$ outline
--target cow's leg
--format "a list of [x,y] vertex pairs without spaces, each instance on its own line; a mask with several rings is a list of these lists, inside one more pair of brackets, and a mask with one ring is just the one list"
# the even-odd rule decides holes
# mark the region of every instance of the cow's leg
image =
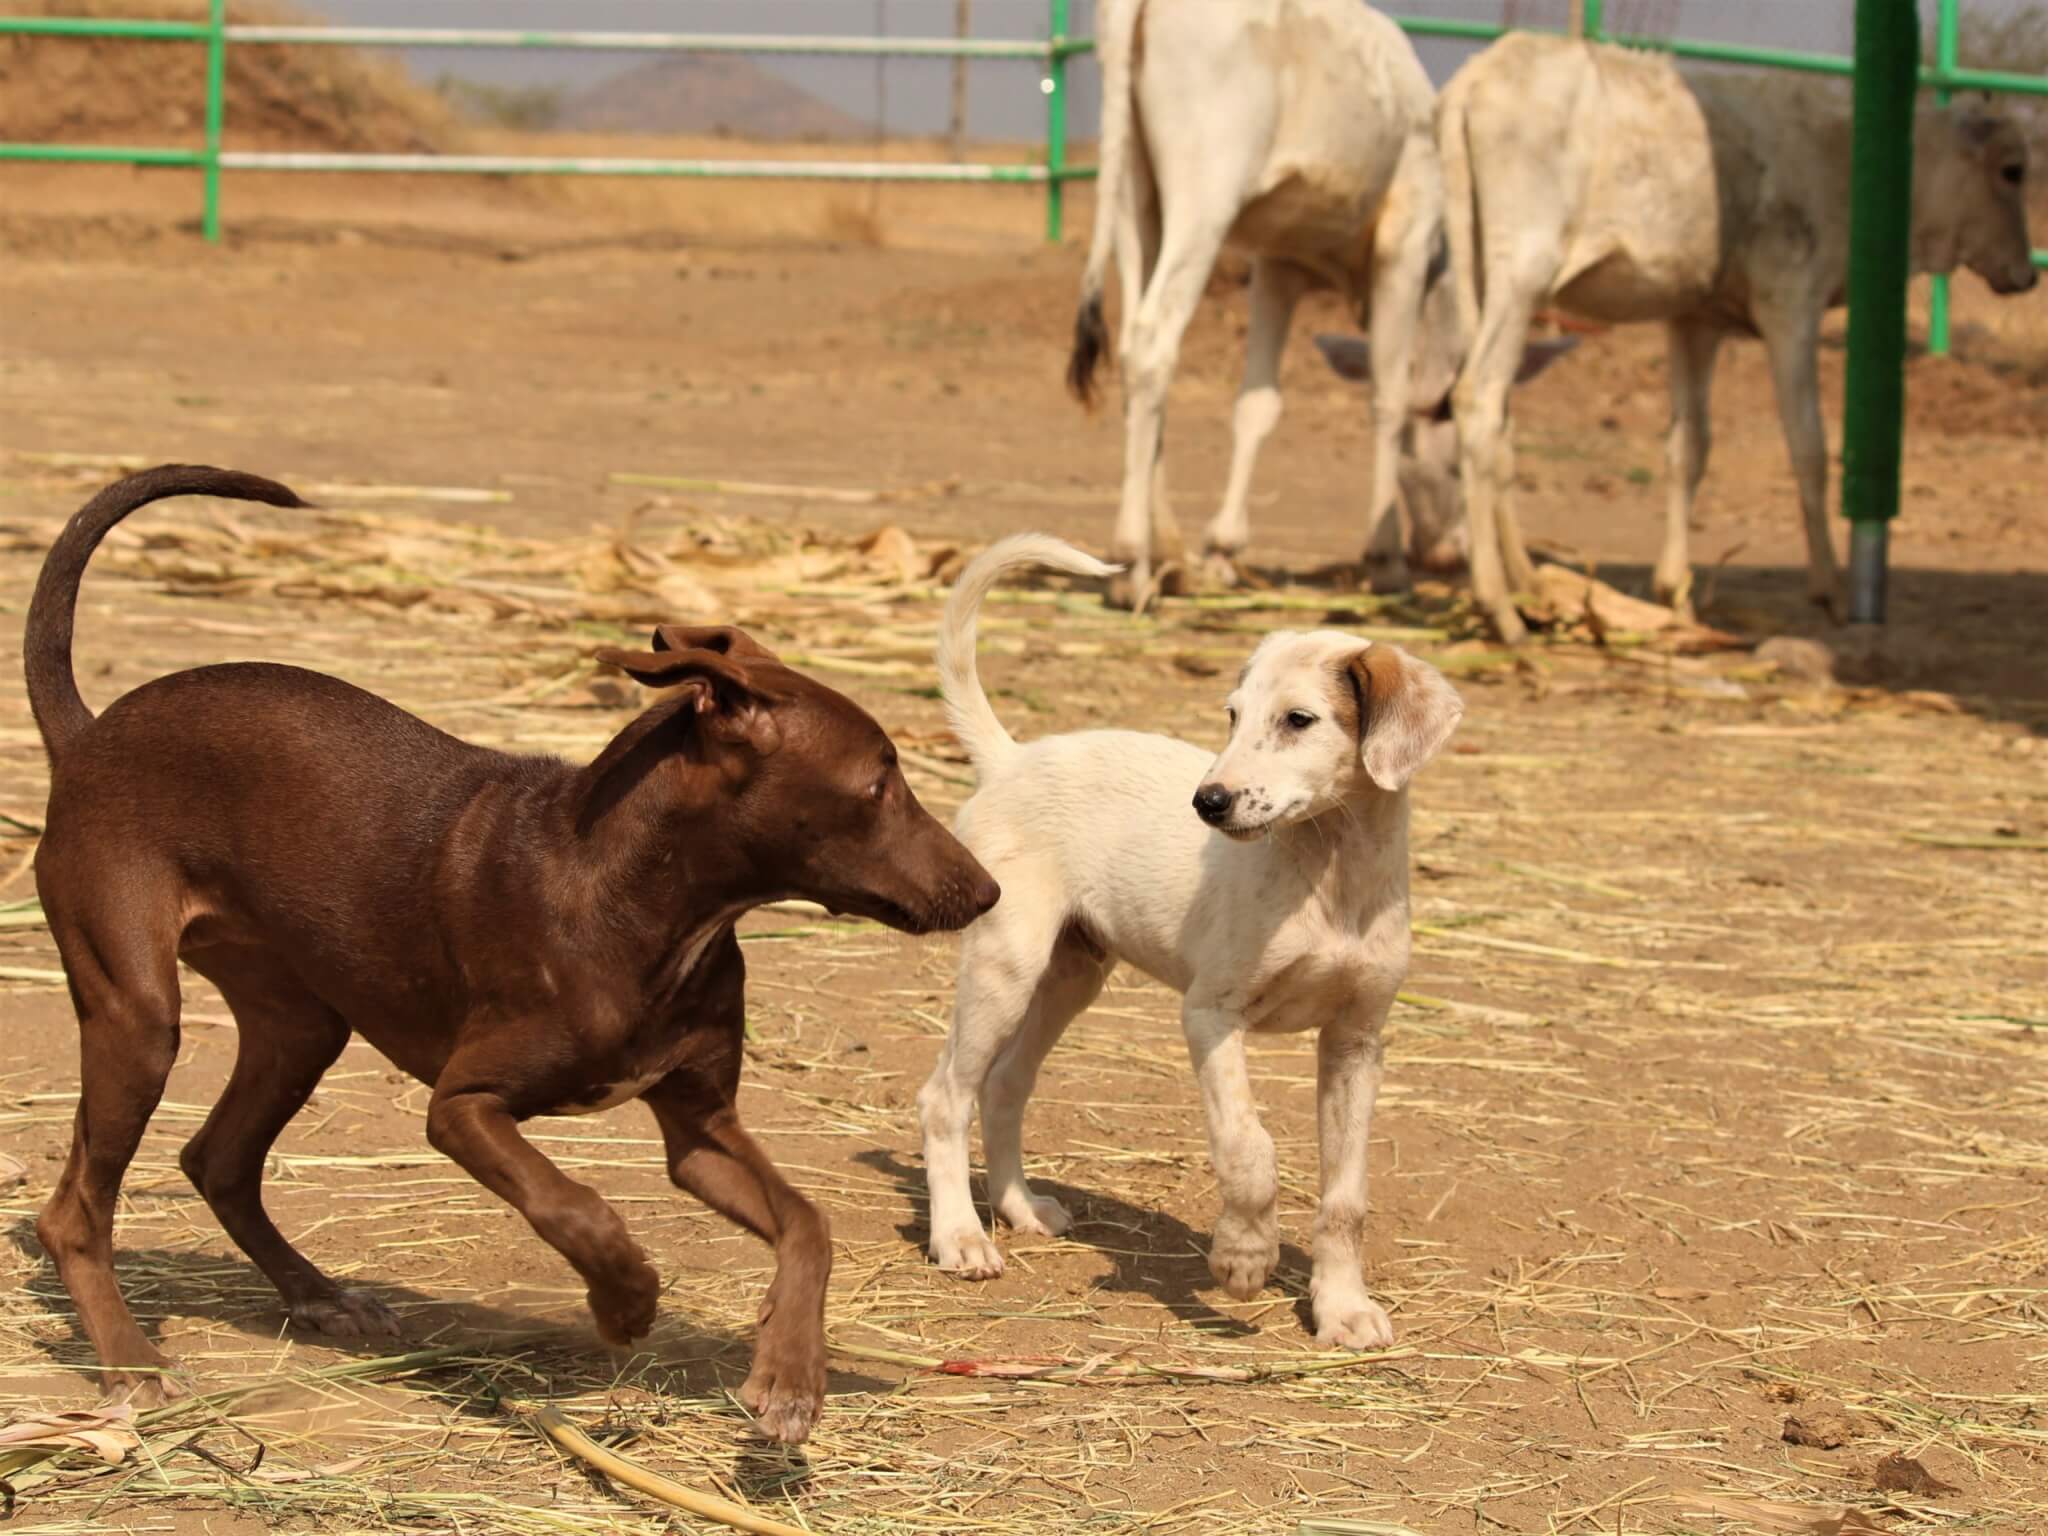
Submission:
[[1655,596],[1689,619],[1692,615],[1689,526],[1697,488],[1704,473],[1711,442],[1710,395],[1720,336],[1714,328],[1694,322],[1675,321],[1666,328],[1671,416],[1667,437],[1667,498],[1664,540],[1653,578]]
[[[1157,268],[1162,236],[1159,200],[1141,134],[1131,148],[1129,191],[1120,208],[1119,250],[1136,253],[1133,261],[1118,264],[1124,279],[1120,356],[1128,355],[1131,331],[1144,292]],[[1150,497],[1150,546],[1160,573],[1160,591],[1171,594],[1182,590],[1180,567],[1184,557],[1183,541],[1168,498],[1162,429],[1153,449]]]
[[1515,496],[1515,450],[1511,416],[1498,446],[1501,456],[1499,475],[1502,488],[1497,508],[1498,535],[1504,577],[1511,591],[1522,592],[1532,589],[1535,581],[1535,569],[1520,525]]
[[1249,540],[1248,501],[1252,475],[1259,450],[1280,419],[1283,406],[1278,384],[1279,368],[1293,313],[1309,281],[1306,273],[1290,263],[1262,256],[1252,266],[1250,317],[1242,386],[1233,413],[1233,451],[1224,501],[1205,534],[1205,571],[1209,579],[1230,586],[1238,580],[1233,560]]
[[1198,209],[1182,216],[1170,209],[1158,261],[1130,329],[1122,367],[1125,395],[1126,452],[1122,496],[1111,556],[1127,569],[1111,583],[1111,604],[1143,610],[1156,593],[1150,536],[1153,520],[1151,494],[1164,426],[1167,395],[1182,340],[1228,230],[1231,215],[1212,216]]
[[1808,589],[1811,600],[1828,608],[1839,623],[1847,617],[1846,594],[1834,554],[1826,518],[1827,474],[1827,443],[1819,402],[1816,359],[1819,306],[1793,301],[1758,307],[1756,317],[1770,360],[1781,421],[1798,486],[1809,556]]
[[1399,518],[1399,454],[1411,403],[1413,362],[1435,230],[1434,222],[1416,211],[1410,218],[1383,218],[1375,233],[1369,339],[1373,392],[1371,407],[1374,453],[1365,560],[1371,585],[1375,591],[1404,591],[1410,583]]
[[1507,586],[1501,550],[1500,513],[1512,471],[1511,446],[1508,442],[1508,396],[1534,309],[1535,297],[1547,284],[1523,280],[1523,272],[1540,263],[1532,260],[1520,269],[1504,261],[1489,266],[1479,331],[1453,394],[1470,533],[1469,563],[1473,597],[1503,642],[1517,644],[1527,633]]

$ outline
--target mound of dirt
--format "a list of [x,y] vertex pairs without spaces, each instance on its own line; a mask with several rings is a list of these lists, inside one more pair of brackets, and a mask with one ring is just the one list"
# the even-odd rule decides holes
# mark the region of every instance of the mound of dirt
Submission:
[[822,101],[743,58],[716,54],[667,56],[639,66],[577,94],[564,105],[560,126],[586,132],[727,136],[757,141],[829,141],[872,138],[875,127]]
[[[194,148],[203,143],[205,48],[199,43],[145,40],[0,36],[0,139],[31,142]],[[460,148],[459,135],[448,107],[394,63],[347,47],[245,44],[227,48],[225,143],[230,148],[420,153]],[[172,0],[27,0],[8,9],[20,14],[188,21],[203,18],[204,7]],[[310,19],[283,6],[237,2],[231,15],[235,22],[289,24]]]

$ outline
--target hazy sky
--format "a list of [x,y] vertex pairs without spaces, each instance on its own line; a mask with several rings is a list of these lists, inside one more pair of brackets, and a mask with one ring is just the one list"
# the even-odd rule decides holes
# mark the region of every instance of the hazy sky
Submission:
[[[303,0],[307,8],[355,24],[851,35],[951,36],[955,0]],[[1616,30],[1842,52],[1852,45],[1853,0],[1606,0],[1608,26]],[[950,109],[950,62],[896,59],[879,68],[870,60],[770,59],[760,63],[864,121],[882,120],[898,134],[942,132]],[[643,61],[650,55],[443,49],[408,52],[414,70],[429,79],[445,71],[502,83],[546,82],[581,88]],[[1026,61],[970,65],[970,132],[984,137],[1031,138],[1042,134],[1046,117],[1035,65]],[[1396,13],[1499,21],[1506,9],[1524,24],[1559,25],[1567,0],[1405,0]],[[1048,0],[973,0],[973,34],[982,37],[1044,38],[1048,20]],[[1085,58],[1072,66],[1072,125],[1077,136],[1093,137],[1098,116],[1095,66]],[[1468,51],[1458,44],[1424,40],[1417,44],[1425,64],[1440,82]],[[1095,0],[1071,0],[1072,31],[1080,36],[1092,29]]]

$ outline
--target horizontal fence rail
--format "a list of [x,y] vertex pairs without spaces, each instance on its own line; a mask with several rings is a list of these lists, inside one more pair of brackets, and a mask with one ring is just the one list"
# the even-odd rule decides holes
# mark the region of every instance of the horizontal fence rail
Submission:
[[817,181],[852,180],[884,182],[1045,184],[1051,179],[1047,166],[1032,164],[1010,165],[857,161],[737,160],[491,155],[223,151],[219,160],[224,169],[346,172],[379,171],[463,174],[549,174]]
[[[1067,63],[1093,49],[1093,40],[1066,36],[1069,0],[1049,0],[1046,39],[905,38],[686,32],[233,24],[226,20],[224,0],[209,0],[207,21],[180,21],[66,17],[0,17],[0,34],[204,43],[209,52],[205,144],[201,149],[0,143],[0,160],[197,168],[206,174],[201,230],[210,241],[220,238],[220,175],[224,170],[514,175],[572,175],[950,184],[1037,185],[1046,188],[1048,241],[1063,237],[1063,184],[1096,176],[1096,166],[1067,164]],[[225,150],[225,50],[236,43],[382,47],[420,47],[968,60],[1040,62],[1048,115],[1045,159],[1037,164],[577,156],[341,153]]]
[[[184,21],[66,17],[0,17],[0,34],[195,42],[209,48],[205,145],[200,149],[0,143],[0,161],[107,163],[199,169],[206,173],[202,228],[208,239],[219,239],[221,171],[380,172],[512,175],[580,175],[863,182],[1038,185],[1047,189],[1046,238],[1063,236],[1063,184],[1096,176],[1096,166],[1068,164],[1067,64],[1094,49],[1094,39],[1068,36],[1069,0],[1048,0],[1045,39],[900,38],[728,33],[234,24],[226,19],[226,0],[208,0],[208,19]],[[1016,165],[838,160],[696,159],[574,156],[372,154],[230,151],[223,148],[225,50],[237,43],[731,54],[784,56],[1037,61],[1046,68],[1040,84],[1047,101],[1047,130],[1042,163]],[[1587,0],[1587,33],[1601,41],[1664,52],[1686,60],[1841,77],[1854,76],[1851,57],[1699,40],[1634,37],[1603,31],[1598,0]],[[1919,68],[1919,85],[1945,101],[1958,90],[2048,97],[2048,77],[2007,71],[1963,68],[1956,63],[1956,0],[1938,0],[1935,63]],[[1395,16],[1410,35],[1487,42],[1509,30],[1497,24],[1448,18]],[[1949,341],[1948,280],[1937,273],[1931,290],[1930,349],[1946,353]],[[2048,269],[2048,251],[2036,249],[2033,263]]]

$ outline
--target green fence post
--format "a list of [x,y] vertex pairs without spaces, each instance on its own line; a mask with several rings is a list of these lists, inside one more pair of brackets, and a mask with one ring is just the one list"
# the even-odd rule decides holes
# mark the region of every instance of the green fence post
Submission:
[[[1936,273],[1931,277],[1929,328],[1929,352],[1937,356],[1947,356],[1950,349],[1950,290],[1948,274]],[[1956,0],[1937,0],[1936,51],[1936,68],[1944,77],[1957,67],[1958,35],[1958,13]],[[1937,87],[1937,100],[1944,106],[1951,100],[1951,93],[1946,86]]]
[[1857,0],[1851,181],[1851,248],[1848,280],[1849,314],[1842,487],[1842,510],[1851,523],[1849,617],[1853,623],[1883,623],[1889,522],[1899,503],[1906,300],[1910,232],[1913,136],[1920,39],[1916,0]]
[[1047,185],[1046,238],[1049,243],[1059,244],[1063,231],[1063,180],[1066,168],[1067,136],[1066,64],[1067,58],[1068,0],[1049,0],[1048,72],[1045,84],[1048,111],[1047,134]]
[[1603,0],[1583,0],[1584,35],[1587,40],[1597,42],[1603,40]]
[[204,128],[205,140],[203,177],[204,183],[202,226],[203,237],[210,242],[220,241],[221,161],[224,120],[226,33],[226,0],[209,0]]

